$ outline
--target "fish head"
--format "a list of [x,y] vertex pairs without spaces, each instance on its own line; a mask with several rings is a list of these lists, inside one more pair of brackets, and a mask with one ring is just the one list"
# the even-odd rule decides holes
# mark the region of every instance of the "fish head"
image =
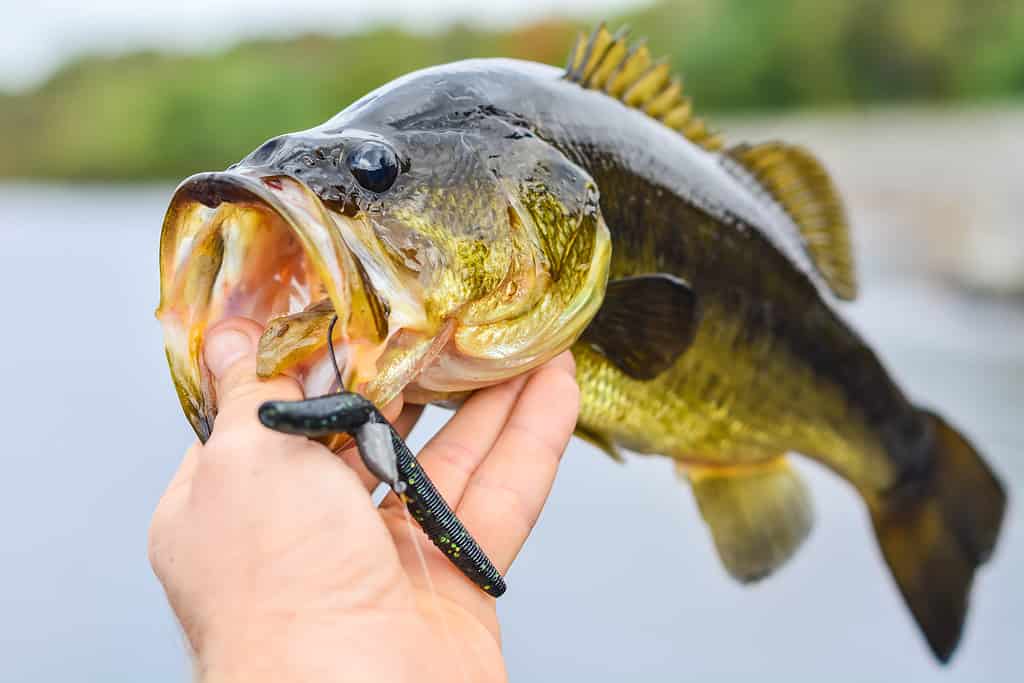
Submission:
[[[222,319],[240,315],[264,325],[256,368],[262,377],[286,372],[299,379],[307,398],[343,388],[361,393],[382,406],[405,390],[407,400],[426,402],[458,396],[532,369],[570,346],[598,310],[607,278],[611,242],[600,214],[596,186],[587,174],[520,123],[478,106],[410,124],[356,103],[356,115],[336,117],[318,128],[272,138],[227,171],[193,175],[178,187],[167,210],[161,240],[161,301],[157,313],[164,329],[168,362],[182,406],[201,440],[209,436],[217,410],[215,390],[201,353],[205,331]],[[341,372],[340,388],[330,356],[333,352]],[[330,349],[327,342],[329,323],[336,316]]]

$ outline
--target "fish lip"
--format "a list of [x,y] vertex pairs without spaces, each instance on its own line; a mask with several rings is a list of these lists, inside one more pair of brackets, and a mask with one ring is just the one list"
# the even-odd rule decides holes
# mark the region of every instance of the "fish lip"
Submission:
[[[294,177],[248,170],[240,171],[204,172],[185,178],[174,191],[164,218],[160,243],[160,303],[155,314],[163,325],[167,357],[177,394],[188,419],[202,442],[209,438],[217,411],[215,392],[201,352],[205,330],[215,322],[207,313],[216,294],[213,290],[214,279],[202,302],[187,301],[188,281],[192,274],[189,261],[197,246],[197,239],[220,228],[212,225],[222,204],[256,207],[278,216],[301,247],[305,265],[314,270],[338,311],[349,309],[353,276],[358,270],[339,233],[338,226],[320,200],[307,185]],[[341,320],[341,334],[347,335],[346,320]]]
[[[232,171],[225,171],[196,173],[179,183],[172,198],[172,204],[181,198],[194,200],[210,208],[216,208],[225,201],[230,203],[254,199],[264,203],[285,217],[290,213],[288,207],[262,183],[250,173]],[[269,173],[258,177],[266,179],[273,179],[281,176]]]
[[[224,203],[235,203],[254,201],[267,207],[283,218],[293,230],[299,230],[299,220],[288,206],[258,179],[275,181],[283,176],[276,175],[255,176],[249,173],[230,171],[198,172],[179,183],[172,196],[162,226],[160,248],[161,298],[157,313],[158,318],[165,308],[170,292],[166,291],[169,284],[164,275],[172,266],[167,262],[175,257],[178,245],[175,241],[174,226],[183,203],[193,201],[214,210]],[[290,179],[304,187],[300,180]]]

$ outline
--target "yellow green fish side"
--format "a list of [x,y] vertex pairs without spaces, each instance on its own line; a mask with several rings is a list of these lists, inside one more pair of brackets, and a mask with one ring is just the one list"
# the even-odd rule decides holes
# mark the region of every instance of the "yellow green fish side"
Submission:
[[[601,311],[573,348],[582,395],[578,433],[618,458],[618,447],[672,457],[693,490],[726,568],[739,580],[751,581],[769,574],[789,558],[810,530],[813,514],[808,490],[785,458],[791,451],[815,458],[851,482],[867,503],[881,548],[900,589],[938,659],[948,660],[959,638],[975,568],[987,560],[995,544],[1006,501],[1002,486],[971,445],[942,419],[909,403],[871,350],[834,310],[834,301],[856,296],[851,247],[841,201],[824,168],[806,150],[782,143],[728,146],[702,122],[696,123],[677,83],[661,76],[642,50],[619,49],[626,39],[600,27],[587,39],[580,39],[570,59],[566,80],[603,98],[616,99],[678,131],[693,144],[678,165],[707,169],[703,177],[680,173],[668,163],[658,170],[660,132],[639,146],[626,139],[602,147],[591,130],[578,131],[563,146],[594,174],[614,243],[608,294]],[[616,283],[654,273],[669,274],[694,293],[689,314],[650,322],[664,309],[651,305],[631,286],[629,301],[616,301]],[[651,354],[652,362],[672,357],[655,375],[636,371],[643,358],[628,344],[672,348],[672,353]],[[639,74],[633,86],[621,84],[623,73]],[[675,329],[676,341],[664,335],[665,328]]]

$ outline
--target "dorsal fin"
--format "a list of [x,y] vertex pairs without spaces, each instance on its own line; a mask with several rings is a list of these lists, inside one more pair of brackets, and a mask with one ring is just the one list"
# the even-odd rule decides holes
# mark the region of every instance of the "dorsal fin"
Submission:
[[804,246],[816,268],[836,296],[847,301],[856,298],[857,285],[848,225],[841,199],[827,172],[818,160],[805,149],[779,142],[755,145],[741,144],[728,149],[725,154],[746,170],[789,215],[800,231]]
[[564,77],[586,88],[602,91],[632,107],[641,110],[670,128],[675,129],[696,144],[711,151],[719,151],[723,145],[721,137],[707,127],[704,121],[693,116],[689,98],[683,96],[681,80],[672,77],[669,65],[665,60],[653,60],[647,46],[641,41],[630,44],[627,30],[623,27],[613,35],[602,22],[588,38],[581,32],[570,55]]

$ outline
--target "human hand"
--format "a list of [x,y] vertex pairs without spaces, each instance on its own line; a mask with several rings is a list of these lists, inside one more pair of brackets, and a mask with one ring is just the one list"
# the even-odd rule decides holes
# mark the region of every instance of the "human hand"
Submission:
[[[193,649],[199,674],[203,681],[418,681],[505,681],[495,602],[454,568],[417,527],[411,527],[425,558],[433,591],[422,569],[401,503],[390,493],[378,510],[369,496],[377,483],[352,448],[337,456],[317,442],[264,429],[256,411],[263,401],[302,399],[299,384],[286,376],[261,381],[255,374],[255,347],[262,329],[256,322],[237,318],[221,323],[208,332],[204,358],[216,379],[219,413],[210,440],[191,448],[156,509],[150,532],[150,560]],[[475,393],[417,457],[446,500],[502,573],[506,572],[528,536],[549,493],[559,460],[575,425],[579,400],[571,354],[565,353],[531,374]],[[403,436],[412,428],[420,407],[402,407],[400,398],[383,411]]]

